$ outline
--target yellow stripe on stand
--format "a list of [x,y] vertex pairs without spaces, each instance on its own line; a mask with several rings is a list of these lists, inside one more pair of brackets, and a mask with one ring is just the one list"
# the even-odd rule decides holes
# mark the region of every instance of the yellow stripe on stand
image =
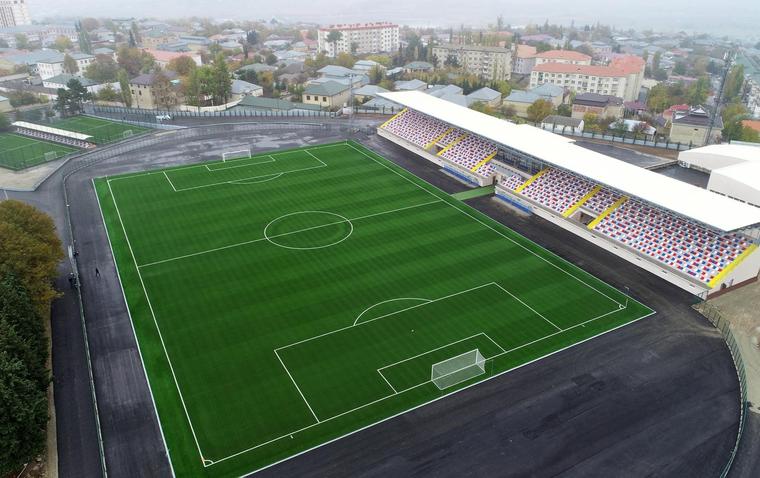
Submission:
[[436,154],[438,155],[436,156],[440,156],[445,152],[466,138],[469,135],[466,133],[464,133],[449,144]]
[[399,112],[381,125],[380,128],[384,128],[390,123],[397,118],[408,111],[408,108],[405,108]]
[[712,288],[714,287],[729,273],[743,261],[756,249],[758,248],[758,244],[752,244],[733,261],[716,276],[708,283],[709,287]]
[[453,127],[448,129],[443,133],[435,138],[424,147],[424,149],[428,149],[434,145],[452,131],[455,129]]
[[476,172],[479,168],[490,161],[498,152],[498,150],[497,150],[490,154],[485,158],[479,162],[474,166],[471,169],[472,172]]
[[622,196],[596,218],[592,221],[591,221],[587,227],[590,230],[595,228],[601,221],[629,199],[627,196]]
[[549,168],[545,168],[537,173],[526,181],[526,182],[519,186],[514,190],[517,193],[519,193],[536,180],[545,174],[549,171]]
[[563,217],[568,217],[570,216],[585,203],[589,200],[603,188],[599,185],[597,185],[576,203],[569,208],[564,214],[563,212]]

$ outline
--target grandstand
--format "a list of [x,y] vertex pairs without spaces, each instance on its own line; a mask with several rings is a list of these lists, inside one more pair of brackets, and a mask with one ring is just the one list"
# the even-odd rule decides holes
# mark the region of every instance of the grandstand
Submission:
[[91,148],[95,146],[92,136],[84,134],[22,121],[17,121],[12,124],[17,134],[52,142],[80,148]]
[[441,166],[446,172],[471,185],[495,184],[495,198],[523,211],[540,216],[696,295],[703,296],[757,279],[760,268],[760,253],[756,251],[760,237],[760,208],[679,181],[574,145],[572,140],[526,125],[517,125],[417,92],[395,92],[380,95],[404,106],[404,110],[378,128],[378,134]]

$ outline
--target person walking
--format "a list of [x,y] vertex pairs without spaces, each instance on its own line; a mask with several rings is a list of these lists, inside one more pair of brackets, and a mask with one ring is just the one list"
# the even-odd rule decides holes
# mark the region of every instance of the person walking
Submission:
[[100,272],[98,268],[96,266],[95,271],[95,273],[96,277],[100,278]]

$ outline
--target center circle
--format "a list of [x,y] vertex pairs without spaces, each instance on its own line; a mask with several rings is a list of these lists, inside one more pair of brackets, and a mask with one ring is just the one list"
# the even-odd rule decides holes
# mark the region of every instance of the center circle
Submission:
[[300,211],[283,215],[269,222],[264,229],[264,236],[267,241],[279,247],[296,250],[308,250],[325,248],[339,244],[348,238],[353,232],[353,225],[349,219],[339,214],[325,211]]

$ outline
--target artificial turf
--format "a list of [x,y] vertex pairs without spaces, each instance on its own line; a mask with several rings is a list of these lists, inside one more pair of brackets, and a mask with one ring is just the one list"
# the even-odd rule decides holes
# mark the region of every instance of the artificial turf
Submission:
[[[338,143],[241,159],[95,180],[97,193],[175,473],[179,476],[237,476],[263,467],[651,314],[650,309],[356,143]],[[430,380],[431,365],[476,348],[487,358],[484,374],[441,391]]]
[[92,136],[95,143],[102,144],[121,140],[125,139],[124,133],[130,129],[134,135],[142,134],[149,129],[129,124],[116,122],[88,116],[75,116],[73,117],[65,118],[49,125],[52,127],[74,132],[78,132]]
[[77,150],[76,148],[71,147],[38,139],[10,133],[0,133],[0,167],[15,170],[20,170],[46,162],[45,153],[56,151],[56,160]]

